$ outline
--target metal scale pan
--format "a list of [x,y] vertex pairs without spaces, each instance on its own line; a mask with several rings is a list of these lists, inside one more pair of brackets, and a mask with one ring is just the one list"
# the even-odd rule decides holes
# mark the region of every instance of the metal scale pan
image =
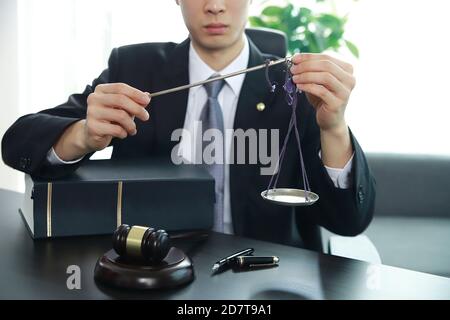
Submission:
[[319,196],[315,193],[298,189],[283,189],[273,189],[267,190],[262,192],[261,195],[264,199],[275,204],[293,207],[310,206],[314,204],[319,200]]

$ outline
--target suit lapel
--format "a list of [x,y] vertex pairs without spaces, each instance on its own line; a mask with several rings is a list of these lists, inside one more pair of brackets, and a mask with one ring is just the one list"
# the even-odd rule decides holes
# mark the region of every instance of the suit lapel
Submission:
[[[259,119],[261,119],[261,112],[256,110],[256,106],[261,102],[265,104],[266,108],[273,106],[276,95],[275,93],[271,93],[265,78],[265,70],[255,71],[256,72],[247,73],[241,90],[235,116],[234,125],[234,130],[241,129],[246,130],[252,128],[258,129],[261,124]],[[232,217],[234,232],[238,235],[243,235],[245,223],[248,214],[242,201],[242,197],[238,194],[239,186],[239,180],[244,171],[249,172],[245,170],[249,166],[240,166],[244,168],[239,169],[239,165],[230,165],[230,194]],[[265,63],[265,58],[256,46],[255,46],[249,38],[250,54],[248,67],[256,66]],[[274,78],[274,73],[271,72],[272,79],[279,83],[280,79]],[[236,163],[237,152],[234,150],[234,162]]]
[[[269,89],[265,77],[264,69],[250,73],[247,73],[240,93],[238,105],[236,111],[234,125],[234,129],[244,129],[256,126],[255,125],[254,117],[257,104],[263,102],[266,106],[270,106],[276,94],[272,94]],[[250,54],[248,68],[263,64],[264,64],[265,60],[263,55],[249,38]]]

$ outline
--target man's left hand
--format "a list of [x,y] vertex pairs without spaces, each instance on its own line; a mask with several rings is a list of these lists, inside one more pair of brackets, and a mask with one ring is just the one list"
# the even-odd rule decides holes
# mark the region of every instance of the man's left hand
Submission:
[[341,129],[346,126],[344,114],[352,91],[356,85],[356,81],[353,75],[353,68],[351,64],[323,54],[296,54],[292,59],[293,65],[291,69],[293,76],[293,80],[299,89],[305,92],[309,101],[317,111],[317,122],[321,130],[329,132]]

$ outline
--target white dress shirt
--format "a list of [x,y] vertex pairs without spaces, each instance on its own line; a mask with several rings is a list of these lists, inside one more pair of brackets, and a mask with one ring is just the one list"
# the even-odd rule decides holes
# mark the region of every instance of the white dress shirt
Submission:
[[[184,125],[184,129],[178,151],[178,155],[184,158],[187,162],[194,163],[196,151],[195,144],[190,142],[196,141],[196,136],[200,133],[197,125],[199,120],[202,109],[205,105],[207,100],[207,94],[205,88],[201,86],[189,89],[188,103]],[[228,74],[248,67],[250,52],[248,40],[246,39],[244,47],[240,54],[226,67],[222,70],[218,72],[209,67],[200,57],[191,43],[189,54],[189,79],[191,84],[200,81],[206,80],[215,74]],[[234,122],[236,110],[245,75],[238,76],[225,79],[226,82],[218,97],[219,102],[222,110],[224,123],[224,129],[230,133],[234,126]],[[340,169],[325,167],[336,188],[347,189],[351,183],[350,176],[352,165],[353,156],[347,164],[344,169]],[[229,167],[229,161],[226,161],[224,178],[225,182],[224,193],[224,227],[225,233],[233,234],[231,209],[230,204]],[[62,164],[74,164],[83,158],[69,162],[65,162],[60,159],[52,148],[47,155],[47,159],[50,163],[55,165]],[[225,150],[225,159],[230,159],[231,153],[231,135],[226,133],[224,142]],[[187,133],[190,137],[186,138]]]

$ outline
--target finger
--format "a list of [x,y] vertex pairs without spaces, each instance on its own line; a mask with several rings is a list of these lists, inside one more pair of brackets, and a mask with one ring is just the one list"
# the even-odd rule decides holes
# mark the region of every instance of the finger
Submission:
[[120,125],[128,134],[134,136],[137,132],[136,125],[131,116],[125,111],[121,109],[116,109],[105,107],[100,107],[95,109],[95,118],[100,121],[108,121],[108,122]]
[[299,84],[319,84],[325,87],[329,90],[333,92],[336,96],[343,100],[347,100],[350,94],[350,91],[335,77],[331,74],[326,72],[306,72],[294,76],[293,79],[294,83]]
[[138,104],[127,96],[122,94],[101,94],[95,93],[91,95],[90,94],[89,99],[93,100],[97,103],[106,106],[119,108],[125,110],[131,116],[135,116],[141,120],[145,121],[149,120],[149,114],[145,108]]
[[345,71],[337,65],[331,61],[327,60],[309,60],[311,61],[306,61],[296,65],[291,68],[292,75],[296,75],[307,72],[327,72],[331,74],[345,85],[348,89],[353,89],[355,85],[355,80],[353,76]]
[[151,99],[149,95],[139,90],[124,83],[112,83],[110,84],[101,84],[96,87],[95,91],[107,94],[121,94],[126,96],[133,100],[140,105],[145,107],[149,104]]
[[292,61],[294,64],[298,64],[306,61],[319,60],[328,60],[332,62],[347,72],[351,74],[353,74],[354,70],[353,66],[351,64],[326,54],[317,54],[306,53],[302,54],[297,54],[293,56]]
[[341,103],[339,99],[330,91],[325,87],[321,85],[315,84],[300,84],[296,86],[301,90],[307,93],[309,93],[315,96],[320,98],[322,101],[330,107],[337,106]]
[[95,121],[91,122],[91,128],[90,130],[92,135],[102,137],[107,136],[111,136],[117,138],[123,139],[127,138],[128,135],[125,129],[123,129],[120,125],[99,121]]

